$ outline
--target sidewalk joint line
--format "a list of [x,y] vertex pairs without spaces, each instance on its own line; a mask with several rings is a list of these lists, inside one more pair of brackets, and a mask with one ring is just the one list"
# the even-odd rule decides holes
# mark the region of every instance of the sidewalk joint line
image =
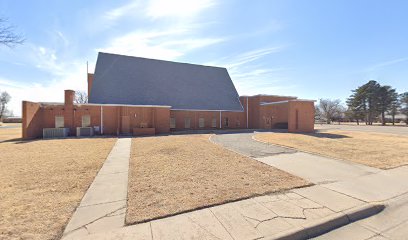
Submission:
[[221,225],[230,236],[231,238],[235,240],[235,239],[227,229],[224,225],[218,218],[215,214],[211,209],[210,207],[209,210],[214,216]]

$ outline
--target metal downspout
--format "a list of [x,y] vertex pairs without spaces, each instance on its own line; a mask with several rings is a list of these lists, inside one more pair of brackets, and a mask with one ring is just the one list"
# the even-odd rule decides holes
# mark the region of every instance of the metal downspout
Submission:
[[220,130],[222,127],[222,118],[221,113],[222,113],[220,110],[220,115],[219,122]]

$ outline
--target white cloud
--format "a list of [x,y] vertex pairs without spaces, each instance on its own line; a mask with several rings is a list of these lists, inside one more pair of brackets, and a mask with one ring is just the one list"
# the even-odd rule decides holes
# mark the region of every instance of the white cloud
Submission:
[[135,11],[140,7],[140,3],[141,2],[133,0],[126,4],[111,10],[105,13],[104,17],[109,20],[116,20],[124,16],[132,13],[135,14]]
[[40,46],[33,46],[35,45],[31,46],[32,50],[32,56],[31,54],[32,62],[34,62],[36,67],[43,70],[44,70],[53,74],[58,75],[64,74],[65,70],[65,67],[61,64],[57,63],[57,58],[55,49],[51,49]]
[[383,62],[373,65],[365,69],[365,71],[369,72],[373,72],[379,69],[389,66],[394,65],[399,63],[408,61],[408,57],[404,57],[406,58],[400,58]]
[[156,30],[132,32],[122,36],[113,39],[104,47],[97,49],[97,51],[144,57],[168,60],[173,60],[178,58],[190,51],[200,48],[219,43],[226,40],[221,38],[201,38],[193,36],[194,31],[189,27],[180,26],[182,27],[178,27],[170,28],[173,30]]
[[146,10],[146,15],[152,18],[171,17],[183,18],[184,17],[190,17],[194,16],[198,14],[202,11],[206,9],[215,5],[215,1],[211,0],[170,0],[172,1],[166,0],[150,0],[147,5]]
[[119,20],[126,17],[139,17],[151,19],[155,20],[159,18],[168,18],[168,17],[185,20],[189,18],[193,18],[200,14],[204,10],[205,10],[217,4],[214,0],[193,0],[195,1],[187,0],[154,0],[144,1],[132,0],[127,3],[105,12],[102,19],[106,25],[111,26]]
[[279,47],[275,47],[263,48],[250,51],[240,54],[234,57],[232,62],[227,63],[226,66],[228,68],[236,68],[241,66],[255,61],[265,56],[282,51],[286,47],[280,46]]
[[[215,0],[197,0],[193,1],[187,0],[174,0],[170,1],[164,0],[150,0],[145,2],[135,1],[131,1],[115,9],[107,11],[104,15],[104,19],[108,25],[115,24],[120,18],[136,16],[140,18],[144,21],[154,20],[156,21],[150,21],[148,27],[142,27],[135,31],[131,31],[121,35],[108,39],[107,43],[95,50],[98,51],[151,58],[158,58],[168,60],[174,60],[184,55],[190,51],[219,43],[226,40],[225,38],[211,37],[199,37],[198,32],[203,29],[204,24],[195,22],[202,12],[202,11],[215,5]],[[167,17],[171,17],[172,21],[168,21]]]
[[240,95],[250,95],[263,93],[270,94],[275,93],[284,89],[294,88],[295,86],[284,83],[286,79],[284,72],[290,69],[279,67],[269,67],[262,63],[261,59],[272,54],[280,52],[284,50],[286,46],[279,46],[277,47],[269,47],[257,49],[245,52],[232,56],[223,58],[215,62],[206,63],[206,65],[213,65],[226,67]]
[[13,111],[15,115],[20,116],[21,114],[21,102],[25,100],[37,102],[63,102],[65,89],[82,90],[87,89],[86,70],[86,62],[78,59],[60,59],[54,49],[52,49],[40,46],[29,45],[26,50],[27,61],[39,69],[46,72],[51,75],[51,80],[46,82],[41,79],[32,78],[30,82],[21,83],[16,79],[7,79],[0,76],[0,91],[6,91],[12,96],[10,103],[8,104],[8,108]]
[[7,91],[12,97],[10,102],[7,107],[12,110],[16,116],[21,116],[21,105],[23,100],[26,100],[36,102],[63,102],[65,89],[82,90],[87,89],[86,74],[86,66],[82,64],[74,64],[75,68],[71,68],[69,74],[68,72],[63,75],[60,75],[49,83],[45,84],[39,82],[25,83],[15,83],[17,82],[10,79],[5,79],[0,77],[0,91]]

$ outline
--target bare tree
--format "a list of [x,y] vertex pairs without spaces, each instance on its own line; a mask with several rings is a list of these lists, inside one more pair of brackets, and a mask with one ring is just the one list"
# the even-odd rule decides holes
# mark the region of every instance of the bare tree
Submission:
[[0,93],[0,120],[3,119],[4,115],[4,114],[8,112],[7,109],[6,105],[7,105],[11,98],[11,97],[6,91]]
[[82,91],[76,91],[75,94],[75,103],[84,104],[84,103],[88,103],[88,96],[86,92]]
[[319,105],[317,106],[319,114],[320,114],[320,118],[326,120],[326,123],[329,124],[334,120],[336,119],[340,120],[343,116],[345,111],[345,108],[341,105],[341,101],[338,99],[334,100],[326,99],[320,99],[319,101]]
[[14,26],[8,24],[8,20],[4,18],[0,18],[0,44],[2,44],[9,47],[13,47],[17,44],[21,44],[23,43],[25,39],[20,35],[16,33],[15,34],[15,30]]

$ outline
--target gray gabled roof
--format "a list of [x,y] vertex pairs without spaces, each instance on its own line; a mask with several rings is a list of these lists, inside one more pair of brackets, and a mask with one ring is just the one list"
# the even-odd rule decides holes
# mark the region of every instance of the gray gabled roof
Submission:
[[195,110],[243,111],[239,96],[225,68],[198,65],[134,57],[104,53],[99,52],[95,70],[93,83],[89,98],[89,103],[110,104],[153,105],[167,105],[172,107],[172,109]]

